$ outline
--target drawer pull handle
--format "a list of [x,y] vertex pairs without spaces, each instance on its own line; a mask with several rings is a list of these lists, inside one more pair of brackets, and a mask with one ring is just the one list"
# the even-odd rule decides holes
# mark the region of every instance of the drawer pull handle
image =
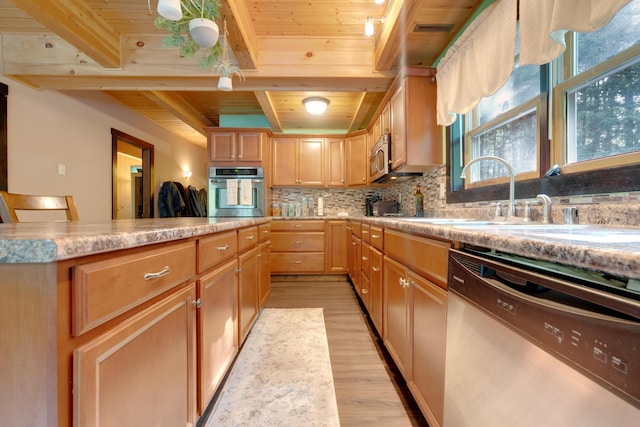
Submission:
[[265,234],[268,234],[269,232],[269,230],[263,230],[264,235]]
[[230,246],[226,244],[223,246],[221,246],[217,247],[217,250],[220,251],[224,251],[228,250]]
[[300,264],[303,262],[301,260],[297,260],[292,262],[295,264]]
[[303,226],[300,224],[294,224],[293,227],[296,228],[300,228]]
[[372,238],[376,238],[374,239],[380,238],[380,235],[376,234],[371,234],[370,238],[371,237]]
[[376,266],[374,266],[370,268],[372,269],[372,270],[376,272],[380,271],[380,268]]
[[368,257],[364,256],[362,256],[362,260],[365,261],[369,260],[368,259]]
[[303,241],[297,241],[293,242],[295,245],[299,245],[303,243]]
[[369,232],[370,231],[364,230],[362,230],[362,234],[368,234]]
[[170,273],[171,270],[169,266],[165,266],[161,271],[154,273],[148,273],[144,274],[144,280],[150,280],[162,277]]
[[368,290],[364,288],[362,290],[362,294],[368,294]]
[[250,236],[246,236],[246,239],[251,240],[255,239],[257,237],[253,235],[248,235]]

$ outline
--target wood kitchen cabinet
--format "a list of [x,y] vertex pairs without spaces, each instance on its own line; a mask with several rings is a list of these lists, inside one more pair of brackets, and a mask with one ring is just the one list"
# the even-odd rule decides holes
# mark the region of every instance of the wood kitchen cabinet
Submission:
[[347,249],[346,226],[346,220],[327,220],[325,223],[325,248],[327,248],[325,252],[325,272],[331,274],[336,273],[338,274],[347,272]]
[[209,155],[208,162],[212,165],[258,165],[263,162],[265,153],[268,153],[268,134],[264,131],[256,130],[225,128],[205,128],[208,138],[208,151]]
[[193,283],[180,289],[147,309],[131,317],[114,328],[75,350],[73,356],[73,398],[74,426],[122,426],[193,425],[197,421],[196,404],[196,384],[195,287]]
[[391,152],[391,168],[395,171],[424,171],[426,167],[432,167],[443,163],[442,154],[442,128],[436,124],[436,85],[429,76],[414,76],[410,75],[399,81],[397,88],[389,102],[390,112]]
[[274,138],[272,142],[273,159],[272,160],[272,186],[325,186],[325,173],[324,138]]
[[326,184],[330,187],[343,187],[345,184],[345,140],[342,138],[328,138],[326,142],[327,162],[326,160],[327,170],[326,176],[327,176]]
[[267,242],[260,243],[258,247],[259,268],[258,297],[259,308],[264,306],[270,294],[270,278],[271,270],[270,253],[271,241],[265,241]]
[[442,426],[444,409],[444,377],[446,332],[447,292],[440,287],[416,274],[409,271],[408,279],[412,288],[413,306],[411,324],[412,335],[411,340],[413,347],[411,377],[408,386],[422,411],[425,415],[430,426]]
[[399,367],[413,395],[430,425],[438,426],[442,425],[444,406],[444,377],[446,321],[446,285],[448,266],[447,256],[451,243],[430,238],[418,236],[394,230],[384,229],[384,247],[386,252],[384,260],[384,316],[383,323],[385,344]]
[[411,355],[409,337],[411,290],[407,280],[407,271],[406,266],[384,255],[383,276],[383,297],[384,303],[383,310],[384,314],[383,323],[383,340],[386,347],[404,378],[410,379]]
[[259,250],[257,246],[258,240],[258,227],[249,227],[238,230],[238,248],[239,252],[238,259],[238,318],[239,340],[241,346],[258,316],[259,308],[259,283],[260,273]]
[[325,220],[282,220],[280,221],[272,221],[271,226],[272,230],[271,239],[272,248],[271,259],[271,272],[277,274],[288,274],[325,273]]
[[383,253],[373,246],[369,246],[370,268],[369,280],[370,298],[370,302],[369,315],[376,329],[381,336],[383,335],[383,259]]
[[238,276],[237,272],[238,266],[236,257],[201,277],[198,284],[199,289],[200,308],[198,312],[199,324],[199,343],[200,365],[199,380],[200,386],[198,404],[199,413],[203,413],[237,354],[239,347],[238,318]]
[[367,137],[366,133],[361,133],[363,134],[351,136],[346,139],[346,163],[347,165],[346,186],[360,186],[368,184],[369,160],[367,148]]

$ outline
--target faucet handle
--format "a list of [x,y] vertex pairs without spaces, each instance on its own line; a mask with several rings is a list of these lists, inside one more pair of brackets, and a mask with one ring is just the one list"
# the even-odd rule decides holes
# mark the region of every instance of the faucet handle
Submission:
[[497,202],[496,205],[495,215],[496,217],[500,217],[504,215],[503,214],[502,206],[501,202]]

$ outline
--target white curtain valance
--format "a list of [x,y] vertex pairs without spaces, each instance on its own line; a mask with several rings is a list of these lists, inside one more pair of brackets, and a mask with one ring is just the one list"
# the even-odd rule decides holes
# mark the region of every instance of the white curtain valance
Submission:
[[455,122],[455,113],[464,114],[474,107],[482,97],[495,93],[508,79],[513,69],[516,31],[517,4],[516,0],[500,0],[487,7],[469,26],[447,52],[437,67],[437,100],[438,124],[447,126]]
[[520,65],[531,64],[544,64],[550,62],[565,50],[564,34],[568,31],[589,32],[597,30],[607,24],[611,19],[629,0],[520,0],[519,12],[520,20],[520,52],[519,61]]
[[[453,123],[457,114],[465,114],[477,105],[481,98],[492,95],[508,80],[514,66],[517,11],[517,0],[498,0],[483,11],[469,26],[449,49],[437,67],[437,120],[439,125],[447,126]],[[519,65],[548,63],[564,51],[564,35],[568,30],[584,32],[594,31],[605,25],[629,0],[520,0],[519,12],[520,40]]]

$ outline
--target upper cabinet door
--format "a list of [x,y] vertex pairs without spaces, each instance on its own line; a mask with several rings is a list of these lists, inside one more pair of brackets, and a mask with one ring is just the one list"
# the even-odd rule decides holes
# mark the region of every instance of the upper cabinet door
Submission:
[[210,162],[222,163],[235,162],[236,160],[236,132],[217,132],[209,134],[209,158]]
[[345,140],[340,138],[341,139],[327,139],[327,185],[333,187],[342,187],[345,183]]
[[407,163],[407,148],[405,94],[405,82],[403,82],[393,96],[390,101],[391,127],[391,166],[393,170]]
[[272,184],[275,186],[290,186],[297,185],[297,139],[293,138],[279,138],[273,140],[272,144],[273,156]]
[[324,173],[325,175],[324,154],[323,148],[324,144],[324,138],[299,139],[298,164],[298,184],[310,186],[323,186],[325,182]]
[[237,155],[237,160],[241,162],[262,162],[262,133],[258,132],[238,132],[237,148],[238,146]]
[[347,139],[346,156],[348,168],[346,182],[347,186],[367,185],[368,161],[366,135],[362,134]]

